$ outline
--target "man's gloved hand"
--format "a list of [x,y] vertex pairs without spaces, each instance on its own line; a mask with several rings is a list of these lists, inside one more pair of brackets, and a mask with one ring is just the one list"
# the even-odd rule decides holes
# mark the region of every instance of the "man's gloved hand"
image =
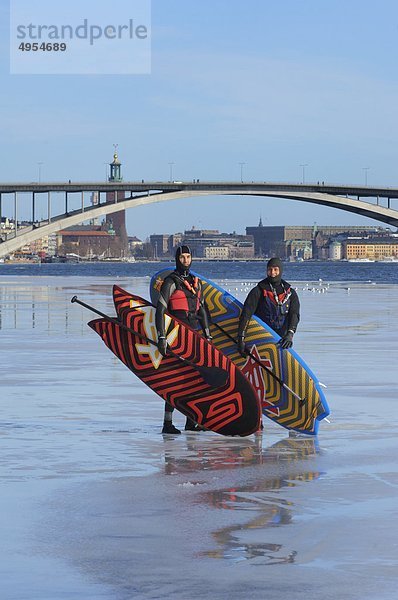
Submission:
[[167,345],[168,347],[167,339],[164,337],[166,336],[159,336],[158,339],[158,349],[161,355],[165,357],[167,354]]
[[237,345],[239,353],[243,356],[246,356],[247,353],[245,343],[245,336],[243,335],[239,335],[237,341]]
[[279,342],[280,346],[284,349],[288,349],[292,347],[293,343],[293,339],[294,333],[293,331],[289,330],[285,336],[283,336]]

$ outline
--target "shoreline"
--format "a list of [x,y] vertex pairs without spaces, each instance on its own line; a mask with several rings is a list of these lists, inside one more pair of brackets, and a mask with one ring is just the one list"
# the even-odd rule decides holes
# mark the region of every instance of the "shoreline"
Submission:
[[[48,261],[26,260],[0,260],[0,265],[9,265],[7,264],[17,265],[21,264],[28,265],[71,264],[75,265],[84,264],[90,264],[94,265],[103,264],[122,264],[126,265],[143,264],[164,264],[174,263],[174,258],[147,259],[140,259],[130,260],[118,259],[96,260],[84,259],[59,261],[61,260]],[[390,264],[388,265],[398,264],[398,259],[369,260],[357,259],[341,259],[337,260],[327,259],[311,259],[291,261],[291,260],[281,259],[284,265],[327,264],[339,264],[343,263],[356,264]],[[271,257],[259,257],[248,259],[241,258],[231,259],[194,258],[194,263],[213,263],[222,264],[245,263],[265,263]]]

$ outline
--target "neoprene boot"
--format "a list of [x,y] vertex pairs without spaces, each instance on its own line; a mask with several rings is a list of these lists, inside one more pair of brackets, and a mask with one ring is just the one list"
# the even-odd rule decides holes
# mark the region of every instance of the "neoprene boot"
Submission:
[[171,421],[165,421],[163,425],[162,434],[179,434],[182,432],[177,428],[175,427]]
[[187,417],[185,426],[185,430],[188,431],[200,431],[200,427],[197,425],[196,425],[194,421]]

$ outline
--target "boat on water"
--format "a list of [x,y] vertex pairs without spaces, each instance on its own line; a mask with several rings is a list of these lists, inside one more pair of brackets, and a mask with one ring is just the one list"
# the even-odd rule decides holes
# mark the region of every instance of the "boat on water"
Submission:
[[387,263],[398,263],[398,257],[394,257],[393,256],[389,257],[386,257],[379,260],[376,262]]
[[394,257],[393,256],[389,257],[386,257],[378,259],[360,258],[356,258],[348,259],[348,262],[353,263],[376,263],[374,262],[381,263],[398,263],[398,257]]

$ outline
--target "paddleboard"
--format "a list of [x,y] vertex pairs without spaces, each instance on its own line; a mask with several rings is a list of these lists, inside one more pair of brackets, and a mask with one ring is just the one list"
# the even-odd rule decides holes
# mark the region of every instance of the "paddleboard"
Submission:
[[[231,338],[236,340],[239,320],[243,304],[231,294],[210,280],[194,272],[202,282],[202,293],[208,309],[211,323],[210,330],[213,337],[213,344],[229,358],[237,366],[253,385],[261,402],[263,414],[285,428],[309,435],[317,435],[320,420],[326,418],[330,411],[319,381],[304,361],[293,349],[283,350],[278,343],[280,337],[267,325],[254,315],[247,326],[245,342],[250,349],[251,356],[243,357],[238,353],[236,344]],[[163,280],[173,269],[162,269],[151,278],[150,291],[152,302],[156,305]],[[281,385],[278,379],[282,381],[294,394]]]
[[[233,435],[246,436],[258,430],[261,416],[261,406],[254,388],[232,361],[197,332],[192,330],[166,313],[166,330],[169,347],[173,353],[163,357],[155,346],[147,340],[157,341],[155,318],[156,308],[146,300],[114,285],[113,295],[118,322],[111,321],[102,318],[91,321],[88,325],[98,333],[106,345],[127,367],[164,400],[204,428],[223,435]],[[222,385],[214,385],[214,373],[225,374]]]

